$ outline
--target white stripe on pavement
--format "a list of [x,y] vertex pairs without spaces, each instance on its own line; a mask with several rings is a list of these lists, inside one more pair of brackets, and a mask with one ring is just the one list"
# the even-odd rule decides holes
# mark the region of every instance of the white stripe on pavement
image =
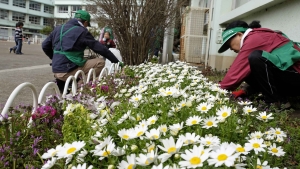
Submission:
[[48,68],[51,69],[51,66],[48,64],[44,65],[40,65],[36,66],[24,67],[19,68],[9,69],[0,70],[0,73],[11,72],[12,71],[16,71],[31,70],[44,68]]

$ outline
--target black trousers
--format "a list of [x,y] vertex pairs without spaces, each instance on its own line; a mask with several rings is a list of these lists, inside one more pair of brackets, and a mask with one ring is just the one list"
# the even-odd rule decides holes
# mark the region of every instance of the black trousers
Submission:
[[268,60],[262,56],[262,50],[257,50],[252,52],[248,58],[250,66],[251,72],[250,76],[246,78],[246,82],[249,86],[252,92],[260,92],[264,95],[266,103],[271,103],[281,101],[285,101],[288,96],[300,96],[300,74],[291,67],[287,70],[283,71],[279,69],[272,63]]

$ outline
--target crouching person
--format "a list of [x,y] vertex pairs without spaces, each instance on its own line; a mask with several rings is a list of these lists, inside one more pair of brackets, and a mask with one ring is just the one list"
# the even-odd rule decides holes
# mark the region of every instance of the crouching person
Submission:
[[117,63],[120,61],[108,49],[93,37],[86,27],[90,26],[90,14],[86,11],[80,10],[75,13],[75,17],[67,22],[68,23],[56,27],[52,33],[48,36],[42,44],[42,48],[45,53],[52,61],[52,70],[56,79],[64,81],[70,76],[75,74],[78,70],[82,70],[86,75],[92,67],[94,68],[97,75],[99,75],[105,64],[104,59],[100,58],[90,59],[88,60],[84,58],[84,50],[88,47],[94,51],[94,52],[99,54],[111,61],[113,63]]

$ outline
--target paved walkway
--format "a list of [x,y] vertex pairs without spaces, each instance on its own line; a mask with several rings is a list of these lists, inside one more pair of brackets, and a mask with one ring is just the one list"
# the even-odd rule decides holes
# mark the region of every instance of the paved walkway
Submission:
[[[42,87],[49,81],[54,79],[51,68],[48,64],[52,61],[42,52],[41,45],[35,44],[28,45],[24,42],[22,51],[25,55],[17,55],[13,53],[9,53],[9,48],[15,44],[11,42],[0,41],[0,107],[6,103],[6,101],[13,90],[20,84],[24,82],[29,82],[36,86],[37,92],[39,93]],[[32,95],[29,88],[25,88],[15,100],[14,105],[17,105],[21,103],[28,104],[32,104]],[[53,91],[49,91],[50,94]]]

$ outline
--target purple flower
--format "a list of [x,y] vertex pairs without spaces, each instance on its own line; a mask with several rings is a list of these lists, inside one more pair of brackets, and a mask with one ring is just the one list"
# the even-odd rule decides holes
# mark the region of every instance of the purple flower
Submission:
[[101,87],[101,91],[108,92],[109,88],[108,86],[102,85]]

